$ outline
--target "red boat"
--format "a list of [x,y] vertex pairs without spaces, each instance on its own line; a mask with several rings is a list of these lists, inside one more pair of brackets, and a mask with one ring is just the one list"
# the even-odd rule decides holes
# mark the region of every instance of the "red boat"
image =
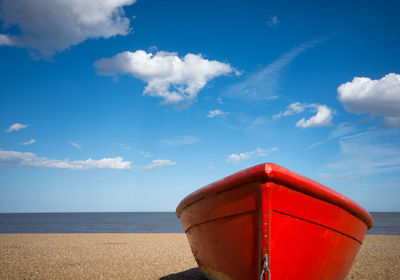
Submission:
[[225,280],[288,279],[345,279],[361,245],[367,230],[373,226],[373,220],[369,213],[353,201],[343,195],[316,182],[275,164],[266,163],[249,168],[206,186],[187,196],[178,206],[176,212],[182,223],[194,256],[200,268],[211,279]]

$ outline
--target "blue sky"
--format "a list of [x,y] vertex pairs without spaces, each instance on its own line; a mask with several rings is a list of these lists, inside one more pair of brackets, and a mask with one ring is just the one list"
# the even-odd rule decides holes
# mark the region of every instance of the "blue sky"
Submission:
[[136,1],[132,0],[82,1],[55,1],[1,0],[0,8],[0,212],[119,211],[173,211],[183,197],[198,188],[242,169],[264,162],[274,162],[326,185],[348,196],[370,211],[400,211],[400,19],[397,14],[400,5],[395,1],[239,1]]

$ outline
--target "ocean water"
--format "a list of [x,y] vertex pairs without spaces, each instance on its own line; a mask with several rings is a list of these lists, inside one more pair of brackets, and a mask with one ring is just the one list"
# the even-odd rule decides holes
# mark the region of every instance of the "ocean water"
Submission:
[[379,235],[377,234],[388,235],[400,235],[400,212],[373,212],[369,214],[371,214],[375,222],[374,226],[366,233],[368,234],[372,234]]
[[[183,229],[179,220],[173,212],[109,212],[105,213],[26,213],[0,214],[0,233],[183,233]],[[372,212],[371,214],[375,221],[375,226],[366,233],[368,234],[400,235],[400,212]]]
[[0,233],[183,233],[183,229],[179,220],[174,213],[170,212],[99,212],[97,213],[22,213],[0,214]]

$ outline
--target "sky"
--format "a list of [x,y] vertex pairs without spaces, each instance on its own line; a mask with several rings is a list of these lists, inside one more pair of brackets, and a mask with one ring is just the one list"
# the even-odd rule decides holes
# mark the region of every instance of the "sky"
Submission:
[[265,162],[273,162],[319,182],[351,198],[369,211],[400,211],[400,22],[398,1],[217,1],[53,0],[0,0],[0,212],[174,211],[179,202],[192,191],[243,169]]

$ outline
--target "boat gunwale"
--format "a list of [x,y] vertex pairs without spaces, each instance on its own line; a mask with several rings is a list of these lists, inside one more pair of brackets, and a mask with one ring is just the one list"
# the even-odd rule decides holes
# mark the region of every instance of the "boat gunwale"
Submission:
[[361,206],[349,198],[315,181],[287,169],[276,164],[270,163],[263,163],[235,173],[220,180],[205,186],[190,194],[181,201],[176,210],[177,217],[180,218],[184,210],[191,205],[203,199],[229,190],[240,185],[253,181],[257,181],[262,184],[267,182],[271,182],[279,184],[340,207],[356,217],[365,223],[368,229],[372,227],[374,222],[370,214]]

